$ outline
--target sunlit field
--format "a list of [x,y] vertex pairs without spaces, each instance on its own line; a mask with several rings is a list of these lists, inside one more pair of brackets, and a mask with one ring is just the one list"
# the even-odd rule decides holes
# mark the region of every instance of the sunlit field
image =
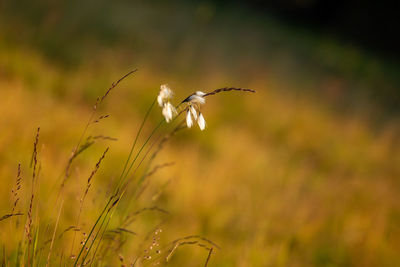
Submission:
[[[398,266],[400,262],[400,139],[398,95],[400,67],[361,48],[330,36],[255,15],[244,9],[219,10],[210,4],[129,3],[124,1],[91,3],[43,3],[45,8],[26,3],[30,9],[22,10],[12,1],[3,5],[0,15],[0,172],[2,180],[0,190],[0,258],[2,266],[337,266]],[[171,101],[175,106],[196,91],[210,92],[223,87],[248,88],[258,92],[228,91],[209,96],[201,109],[207,124],[202,132],[196,122],[190,130],[186,126],[186,110],[170,123],[166,123],[156,100],[161,84],[167,84],[175,93]],[[119,78],[137,69],[118,83]]]

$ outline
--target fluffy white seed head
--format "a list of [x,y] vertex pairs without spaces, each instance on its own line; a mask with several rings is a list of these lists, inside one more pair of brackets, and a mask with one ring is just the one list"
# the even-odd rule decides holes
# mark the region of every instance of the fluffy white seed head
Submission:
[[190,104],[189,108],[194,119],[195,120],[197,120],[197,113],[195,108],[191,105]]
[[169,85],[164,84],[160,86],[160,91],[158,97],[157,96],[157,101],[160,107],[162,107],[164,103],[168,102],[171,98],[172,98],[173,94],[172,90],[167,86]]
[[186,119],[187,127],[190,128],[191,128],[193,124],[193,122],[190,109],[189,108],[186,115]]
[[165,102],[162,111],[162,113],[165,118],[167,123],[170,122],[176,113],[176,110],[174,106],[169,102],[166,103]]
[[205,129],[206,125],[205,119],[204,118],[201,112],[200,111],[199,116],[197,122],[199,126],[199,128],[203,131]]

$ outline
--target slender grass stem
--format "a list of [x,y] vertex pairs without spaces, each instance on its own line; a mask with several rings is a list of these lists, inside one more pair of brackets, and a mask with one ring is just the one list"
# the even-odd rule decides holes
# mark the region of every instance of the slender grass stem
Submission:
[[[123,196],[124,192],[123,192],[120,197],[117,198],[109,208],[107,211],[107,212],[103,218],[103,219],[95,236],[89,247],[87,252],[82,261],[82,264],[84,264],[85,260],[89,254],[91,249],[93,245],[96,241],[98,235],[101,231],[102,227],[103,226],[108,214],[109,214],[112,208],[115,207],[111,214],[113,214],[116,208],[116,207],[120,201],[121,197]],[[106,231],[107,226],[110,219],[111,219],[111,215],[108,219],[108,221],[105,228],[104,228],[103,232]],[[102,240],[99,240],[99,244],[101,241]],[[89,241],[89,236],[88,239]],[[85,243],[86,245],[86,242]]]
[[136,135],[133,143],[129,153],[122,172],[117,185],[117,189],[120,184],[120,182],[122,178],[125,173],[126,169],[131,158],[132,154],[137,142],[139,136],[149,115],[156,102],[156,100],[155,98],[153,102],[147,111],[142,122]]
[[159,124],[155,127],[146,140],[139,150],[135,157],[132,161],[124,176],[120,180],[116,189],[116,191],[117,193],[120,187],[123,183],[128,175],[134,164],[140,155],[144,148],[147,144],[151,138],[155,133],[161,126],[164,122],[164,120],[161,120]]
[[55,227],[53,233],[51,242],[49,250],[49,253],[47,258],[46,267],[49,266],[51,256],[54,242],[55,237],[59,222],[60,217],[64,202],[62,199],[59,211],[57,218]]
[[91,236],[95,228],[100,220],[103,216],[104,212],[107,210],[108,206],[111,203],[112,199],[116,196],[111,196],[113,197],[110,197],[104,208],[97,219],[90,232],[79,253],[75,261],[74,266],[76,266],[81,255],[86,245],[87,241]]
[[[97,244],[96,248],[93,254],[92,259],[90,262],[90,266],[92,266],[92,262],[93,263],[99,247],[100,247],[101,242],[105,233],[109,223],[111,219],[113,214],[111,214],[111,215],[108,219],[104,229],[100,237],[100,239]],[[116,209],[114,209],[112,213],[114,213]]]
[[[104,216],[102,221],[99,227],[99,229],[94,237],[94,238],[89,247],[87,252],[83,258],[82,261],[82,265],[84,265],[86,259],[89,254],[91,249],[95,242],[97,238],[97,237],[101,231],[105,221],[107,218],[107,216]],[[110,219],[111,218],[108,218],[108,222]],[[100,240],[98,243],[99,246],[100,242]],[[97,250],[98,245],[96,248],[96,252]]]

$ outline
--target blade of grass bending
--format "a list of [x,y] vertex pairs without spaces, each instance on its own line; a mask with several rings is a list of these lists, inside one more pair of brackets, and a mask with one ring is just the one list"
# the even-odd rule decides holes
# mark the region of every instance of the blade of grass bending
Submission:
[[140,161],[137,165],[133,171],[132,175],[130,180],[129,178],[123,186],[121,184],[121,190],[122,188],[124,193],[126,191],[128,186],[130,182],[134,180],[135,175],[139,168],[142,164],[156,143],[158,143],[160,137],[159,135],[153,143],[152,143],[143,156]]
[[164,122],[164,120],[161,120],[159,124],[155,127],[146,140],[142,146],[139,150],[135,157],[131,163],[126,173],[120,181],[116,190],[118,191],[120,186],[122,185],[126,178],[129,174],[129,173],[137,159],[151,138],[154,134],[160,127]]
[[[128,180],[123,186],[122,188],[124,188],[124,192],[126,191],[129,184],[133,179],[136,172],[139,168],[145,159],[146,158],[153,147],[158,141],[159,138],[157,138],[157,139],[150,147],[146,152],[145,154],[133,172],[132,176],[132,180]],[[128,202],[128,206],[125,210],[123,217],[125,217],[127,213],[128,213],[130,209],[132,204],[132,200]],[[136,192],[137,190],[137,187],[136,187],[133,192],[133,196]],[[140,177],[139,181],[141,179]],[[147,167],[146,168],[147,170]],[[138,184],[139,186],[139,183]]]

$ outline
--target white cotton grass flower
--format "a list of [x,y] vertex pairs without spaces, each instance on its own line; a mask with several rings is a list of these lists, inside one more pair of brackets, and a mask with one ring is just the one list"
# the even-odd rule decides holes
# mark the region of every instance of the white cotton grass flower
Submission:
[[184,100],[183,99],[182,103],[186,103],[188,104],[187,108],[186,121],[187,127],[190,128],[193,126],[195,120],[198,124],[200,129],[203,130],[205,129],[206,125],[205,119],[200,111],[200,106],[206,103],[205,99],[206,93],[205,93],[201,91],[197,91],[191,95]]
[[186,119],[187,127],[190,128],[193,126],[193,122],[191,113],[190,109],[187,110]]
[[197,92],[193,95],[193,99],[189,102],[196,103],[204,105],[206,101],[204,97],[205,93],[200,91],[195,91]]
[[182,104],[187,103],[185,110],[187,111],[186,118],[187,127],[190,128],[192,127],[195,121],[198,123],[199,127],[202,131],[206,128],[206,122],[203,115],[200,110],[200,107],[205,104],[206,100],[205,97],[217,94],[223,92],[234,91],[238,91],[255,93],[256,91],[252,89],[241,88],[231,87],[223,87],[225,88],[214,89],[216,90],[206,93],[201,91],[197,91],[189,96],[181,102],[179,106]]
[[190,102],[187,108],[186,121],[186,123],[188,128],[191,128],[196,120],[198,124],[200,129],[203,131],[205,129],[206,125],[205,119],[200,111],[200,109],[199,105],[192,105]]
[[169,123],[177,113],[175,108],[170,102],[171,97],[172,99],[173,94],[172,90],[165,84],[164,84],[160,86],[160,91],[158,96],[157,97],[157,101],[160,107],[162,107],[162,113],[165,118],[167,123]]
[[198,117],[197,122],[201,131],[203,131],[205,129],[206,125],[205,119],[204,118],[201,112],[199,112],[199,116]]
[[163,107],[164,104],[168,102],[172,98],[173,94],[172,90],[170,89],[168,85],[164,84],[160,86],[160,90],[159,94],[157,98],[158,103],[160,107]]
[[194,103],[203,105],[206,102],[204,96],[207,94],[201,91],[196,91],[196,92],[188,97],[184,100],[182,101],[185,102]]
[[173,105],[169,102],[165,103],[162,110],[162,113],[165,118],[167,123],[169,123],[173,118],[176,113],[176,111]]
[[190,104],[189,109],[195,121],[196,119],[197,121],[197,113],[193,105],[191,105]]
[[190,128],[193,126],[195,120],[196,121],[197,121],[199,127],[203,132],[204,128],[205,130],[206,124],[203,114],[199,111],[198,116],[195,108],[191,105],[187,108],[186,121],[187,127]]

